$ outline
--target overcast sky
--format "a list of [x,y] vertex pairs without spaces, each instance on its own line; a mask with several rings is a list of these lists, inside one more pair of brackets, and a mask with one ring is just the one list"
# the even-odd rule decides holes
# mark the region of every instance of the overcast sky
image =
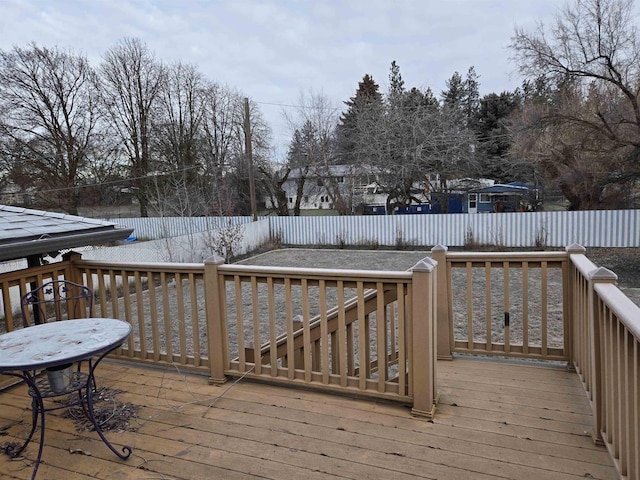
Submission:
[[431,88],[438,97],[453,73],[457,71],[464,75],[472,65],[480,77],[480,94],[516,89],[521,83],[508,47],[516,26],[532,30],[538,20],[548,24],[565,1],[559,0],[238,0],[0,0],[0,48],[4,50],[34,42],[40,45],[70,48],[86,55],[97,67],[104,52],[125,37],[139,37],[154,51],[158,59],[168,62],[178,60],[195,64],[207,78],[237,89],[258,103],[273,132],[280,157],[291,136],[283,117],[283,110],[291,112],[303,92],[321,93],[342,110],[342,102],[354,95],[358,83],[366,73],[371,74],[383,93],[387,90],[390,63],[394,60],[399,64],[406,87]]

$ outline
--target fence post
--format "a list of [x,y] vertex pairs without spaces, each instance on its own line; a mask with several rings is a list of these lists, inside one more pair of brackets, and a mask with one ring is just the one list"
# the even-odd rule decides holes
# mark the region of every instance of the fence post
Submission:
[[226,297],[226,294],[224,282],[220,282],[218,271],[218,266],[224,263],[224,259],[215,255],[208,258],[204,261],[204,278],[205,306],[207,330],[208,352],[210,371],[209,384],[222,384],[226,382],[225,369],[228,365],[228,352],[226,328],[226,320],[223,316],[223,312],[222,303]]
[[436,267],[437,263],[430,259],[422,259],[412,269],[412,320],[411,345],[413,362],[411,366],[411,378],[413,382],[413,407],[411,411],[412,415],[429,418],[433,418],[435,413],[436,395],[436,337],[435,304],[436,298],[433,272]]
[[589,272],[588,277],[589,286],[588,293],[588,315],[589,335],[591,342],[589,346],[590,351],[591,373],[592,404],[593,416],[593,429],[591,433],[593,442],[597,445],[605,445],[601,435],[605,414],[603,402],[603,380],[602,363],[603,341],[601,329],[601,312],[598,306],[598,299],[594,288],[596,284],[603,283],[616,283],[618,278],[615,273],[603,267],[599,267]]
[[443,360],[453,360],[452,352],[453,344],[451,315],[449,309],[449,287],[447,279],[447,263],[446,259],[447,255],[448,247],[441,245],[437,245],[432,248],[432,257],[440,267],[436,269],[437,299],[437,358]]

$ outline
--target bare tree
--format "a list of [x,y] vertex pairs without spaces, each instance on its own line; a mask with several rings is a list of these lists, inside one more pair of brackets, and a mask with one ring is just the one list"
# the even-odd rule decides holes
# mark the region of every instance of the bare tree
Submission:
[[5,158],[8,162],[7,168],[13,173],[13,180],[38,188],[38,204],[77,214],[80,195],[79,187],[83,182],[90,154],[96,150],[97,126],[100,118],[97,106],[97,85],[95,73],[84,56],[55,48],[51,49],[32,44],[27,48],[14,47],[11,51],[0,51],[0,134],[10,148],[6,150]]
[[283,187],[289,176],[291,168],[287,167],[278,171],[274,171],[267,165],[263,165],[258,168],[261,174],[261,181],[264,187],[265,192],[269,199],[269,203],[268,208],[274,209],[278,216],[289,216],[288,199],[287,194]]
[[228,215],[234,213],[240,196],[228,185],[227,176],[231,171],[235,158],[242,152],[238,137],[242,127],[242,97],[239,92],[212,82],[206,84],[202,92],[204,110],[201,125],[201,153],[204,170],[203,177],[207,179],[210,191],[215,194],[209,206],[209,214]]
[[242,99],[240,93],[212,82],[206,85],[203,91],[204,113],[202,123],[203,133],[206,144],[206,161],[208,169],[212,172],[222,172],[228,167],[233,150],[236,146],[236,132],[242,122]]
[[343,179],[351,177],[354,166],[338,166],[340,159],[336,137],[336,130],[339,118],[339,111],[324,94],[309,91],[307,94],[301,93],[295,115],[287,117],[287,121],[292,131],[292,139],[289,152],[288,161],[290,167],[297,167],[296,202],[294,206],[294,214],[299,215],[301,199],[305,195],[316,195],[320,192],[326,193],[334,209],[340,214],[347,214],[351,212],[351,188],[346,188]]
[[[204,82],[200,73],[195,66],[177,63],[167,67],[165,81],[161,86],[158,99],[158,105],[153,120],[154,148],[163,170],[167,171],[176,170],[194,170],[200,159],[201,124],[205,113],[205,106],[203,93]],[[194,177],[200,172],[194,171]]]
[[457,110],[442,108],[428,95],[415,89],[400,95],[392,104],[388,99],[382,106],[382,113],[376,110],[362,112],[358,119],[358,147],[361,157],[367,158],[383,189],[387,194],[387,212],[392,213],[395,206],[423,201],[415,195],[428,187],[431,191],[439,189],[441,185],[428,185],[428,175],[437,173],[441,179],[451,178],[475,170],[475,159],[471,151],[474,140],[471,131],[466,128],[462,113]]
[[148,175],[156,169],[151,160],[151,121],[165,77],[164,66],[155,59],[153,54],[141,40],[136,38],[126,38],[106,53],[101,67],[102,91],[105,106],[109,114],[113,126],[120,138],[128,159],[132,181],[139,203],[141,216],[148,216],[149,198]]
[[515,133],[512,148],[516,158],[543,177],[548,189],[558,189],[569,202],[569,209],[627,208],[630,200],[635,168],[629,157],[630,147],[617,144],[594,134],[591,128],[582,124],[553,119],[561,110],[564,115],[581,115],[590,108],[589,98],[582,98],[581,93],[569,84],[558,87],[547,101],[535,100],[525,100],[524,108],[512,118],[512,128]]
[[[204,115],[202,119],[202,156],[205,169],[204,175],[209,181],[211,191],[216,193],[215,198],[210,205],[211,213],[219,215],[245,214],[250,212],[249,184],[248,166],[245,151],[245,127],[244,96],[236,90],[210,82],[204,89]],[[258,171],[261,164],[267,165],[270,146],[270,132],[255,102],[249,102],[252,147],[254,163]]]
[[535,164],[549,181],[555,181],[570,201],[570,208],[608,208],[614,198],[620,201],[620,196],[640,174],[640,41],[634,20],[632,0],[575,0],[557,15],[555,23],[549,30],[541,23],[535,32],[516,31],[511,45],[521,72],[532,81],[541,79],[556,88],[552,98],[525,100],[525,111],[513,132],[521,137],[515,145],[527,145],[530,153],[522,149],[518,151],[526,160]]
[[157,170],[151,175],[153,187],[153,199],[156,209],[164,215],[183,216],[193,216],[206,215],[209,210],[210,192],[205,173],[202,124],[205,113],[204,88],[205,84],[199,72],[194,66],[177,63],[167,67],[165,79],[159,91],[157,106],[153,112],[151,149]]

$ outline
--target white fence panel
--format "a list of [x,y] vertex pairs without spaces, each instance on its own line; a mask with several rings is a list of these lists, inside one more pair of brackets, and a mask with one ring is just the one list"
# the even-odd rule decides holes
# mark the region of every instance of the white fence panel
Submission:
[[[520,212],[493,214],[428,214],[385,216],[339,216],[263,217],[257,222],[252,222],[251,217],[135,218],[124,218],[116,220],[119,225],[135,229],[134,235],[140,238],[155,239],[170,238],[202,232],[211,232],[229,225],[242,224],[246,226],[243,243],[259,245],[265,243],[268,229],[271,238],[279,237],[284,244],[295,245],[318,245],[403,246],[410,245],[429,246],[439,244],[451,246],[463,246],[471,237],[475,243],[514,247],[550,246],[560,247],[575,243],[590,247],[640,247],[640,210],[600,210],[596,211],[576,211]],[[249,240],[255,234],[257,240]]]
[[[215,253],[211,246],[214,240],[214,232],[221,229],[204,232],[199,232],[167,238],[141,242],[135,242],[114,247],[77,249],[82,251],[84,259],[107,261],[156,262],[170,262],[199,263]],[[269,221],[265,220],[249,223],[242,223],[241,238],[233,253],[235,255],[240,255],[250,252],[267,243],[270,239]],[[221,223],[223,229],[228,225]]]
[[248,216],[216,217],[206,217],[143,217],[119,218],[112,221],[122,227],[130,228],[134,229],[133,235],[139,239],[152,240],[191,234],[198,232],[203,232],[215,230],[230,225],[250,223],[253,219]]
[[297,245],[356,245],[369,246],[382,245],[386,246],[415,245],[427,246],[439,244],[450,246],[463,246],[470,237],[477,243],[513,247],[551,246],[560,247],[575,243],[588,247],[640,247],[640,210],[601,210],[597,211],[572,211],[522,212],[491,214],[437,214],[380,216],[269,217],[272,233],[280,236],[284,244]]

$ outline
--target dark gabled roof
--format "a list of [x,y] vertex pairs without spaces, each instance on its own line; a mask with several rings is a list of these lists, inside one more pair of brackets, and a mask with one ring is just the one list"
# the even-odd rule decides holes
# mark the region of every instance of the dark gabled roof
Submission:
[[127,238],[134,229],[120,228],[114,223],[59,213],[50,212],[0,205],[0,261],[4,261],[41,255],[65,249],[83,246],[104,244]]

